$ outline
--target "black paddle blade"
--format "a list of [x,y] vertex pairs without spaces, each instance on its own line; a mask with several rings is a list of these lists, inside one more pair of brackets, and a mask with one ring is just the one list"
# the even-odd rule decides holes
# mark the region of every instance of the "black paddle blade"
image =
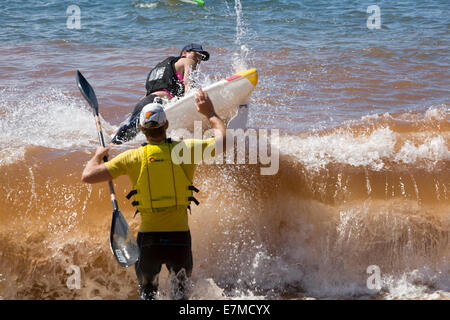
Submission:
[[117,260],[122,267],[128,267],[134,264],[138,260],[139,256],[139,249],[137,244],[131,232],[129,232],[128,224],[127,223],[121,212],[117,209],[118,210],[114,210],[113,215],[111,228],[110,239],[111,248]]
[[94,90],[88,82],[81,73],[77,70],[76,77],[78,87],[83,96],[88,102],[91,106],[95,115],[98,115],[98,104],[96,96]]

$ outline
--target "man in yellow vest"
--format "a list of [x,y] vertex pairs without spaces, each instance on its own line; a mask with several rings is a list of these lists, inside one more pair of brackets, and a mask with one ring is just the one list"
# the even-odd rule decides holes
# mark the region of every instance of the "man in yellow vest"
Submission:
[[133,185],[133,189],[126,198],[134,197],[133,205],[140,211],[141,221],[137,241],[141,251],[139,259],[134,266],[139,283],[139,295],[141,299],[153,299],[158,289],[158,276],[163,263],[174,276],[173,298],[186,298],[185,284],[192,271],[193,265],[191,246],[191,236],[189,231],[187,210],[191,202],[199,203],[193,196],[193,191],[198,191],[192,184],[195,169],[198,161],[194,155],[198,150],[207,155],[202,159],[215,157],[215,149],[224,151],[226,127],[224,123],[215,112],[213,105],[207,94],[199,89],[195,96],[195,104],[197,111],[207,117],[214,131],[214,138],[205,140],[191,139],[180,141],[172,141],[165,135],[169,124],[162,106],[155,102],[145,106],[140,115],[139,128],[147,138],[147,144],[141,147],[125,151],[104,164],[102,158],[108,154],[108,148],[98,147],[92,159],[88,161],[82,175],[82,182],[94,183],[112,180],[121,175],[128,175]]

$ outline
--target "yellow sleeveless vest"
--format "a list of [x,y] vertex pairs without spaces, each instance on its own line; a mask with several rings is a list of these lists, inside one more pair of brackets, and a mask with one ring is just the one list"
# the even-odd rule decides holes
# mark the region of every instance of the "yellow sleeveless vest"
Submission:
[[127,199],[134,195],[134,200],[132,204],[139,210],[144,210],[154,212],[159,212],[182,207],[187,208],[193,200],[198,206],[198,202],[192,195],[192,191],[198,191],[187,177],[181,166],[173,163],[171,157],[172,143],[170,139],[164,143],[159,145],[152,145],[148,144],[143,147],[143,156],[140,173],[136,183],[133,187],[133,190],[128,194]]

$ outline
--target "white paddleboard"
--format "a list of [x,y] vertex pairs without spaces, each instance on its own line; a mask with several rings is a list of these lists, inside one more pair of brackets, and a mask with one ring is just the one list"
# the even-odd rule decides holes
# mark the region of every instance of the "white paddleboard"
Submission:
[[[239,72],[228,78],[219,81],[202,89],[208,94],[214,106],[216,112],[222,119],[226,121],[232,117],[236,112],[238,106],[247,102],[258,81],[258,76],[257,71],[255,68]],[[169,129],[183,128],[192,129],[195,121],[202,121],[203,117],[196,109],[194,102],[194,95],[196,90],[192,89],[188,94],[178,100],[169,102],[164,107],[169,124]]]

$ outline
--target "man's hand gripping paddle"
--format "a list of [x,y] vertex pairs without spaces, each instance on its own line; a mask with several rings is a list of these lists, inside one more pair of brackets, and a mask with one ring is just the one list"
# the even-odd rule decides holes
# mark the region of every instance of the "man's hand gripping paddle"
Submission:
[[[133,265],[139,257],[139,249],[135,240],[132,234],[129,230],[128,225],[123,215],[120,211],[116,199],[112,181],[109,181],[109,187],[113,209],[112,222],[110,234],[110,243],[112,251],[117,260],[122,267],[127,267]],[[98,112],[98,102],[94,90],[80,72],[77,70],[76,78],[78,87],[81,93],[91,107],[94,115],[100,144],[105,148],[105,144]],[[106,162],[108,161],[106,155],[103,160]]]

